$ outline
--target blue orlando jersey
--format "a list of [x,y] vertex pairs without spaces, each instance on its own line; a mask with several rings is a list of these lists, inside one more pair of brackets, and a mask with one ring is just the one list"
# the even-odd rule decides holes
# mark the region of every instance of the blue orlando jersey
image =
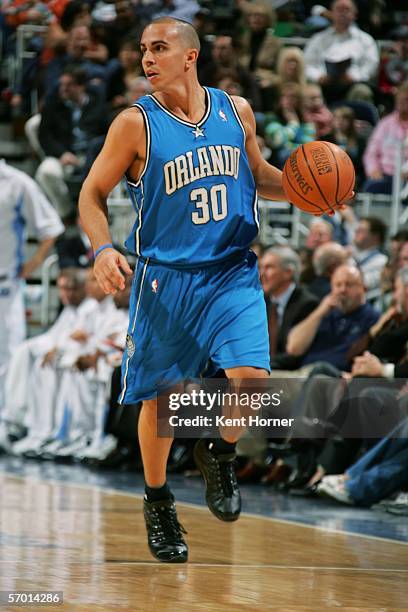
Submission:
[[135,104],[144,117],[147,140],[147,155],[144,169],[138,182],[134,184],[128,177],[128,187],[136,213],[136,222],[125,244],[131,252],[168,264],[174,264],[187,267],[220,261],[249,246],[258,233],[257,198],[255,183],[249,165],[245,148],[245,131],[230,96],[219,90],[206,88],[206,112],[197,125],[176,117],[163,106],[151,94],[142,98]]

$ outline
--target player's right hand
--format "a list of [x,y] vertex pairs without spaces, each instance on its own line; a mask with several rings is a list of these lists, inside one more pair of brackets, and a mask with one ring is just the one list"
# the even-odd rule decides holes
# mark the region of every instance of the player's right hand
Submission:
[[111,294],[113,295],[125,288],[125,278],[124,274],[129,275],[133,273],[126,259],[123,255],[113,248],[107,248],[98,255],[94,264],[94,273],[99,285],[106,294]]

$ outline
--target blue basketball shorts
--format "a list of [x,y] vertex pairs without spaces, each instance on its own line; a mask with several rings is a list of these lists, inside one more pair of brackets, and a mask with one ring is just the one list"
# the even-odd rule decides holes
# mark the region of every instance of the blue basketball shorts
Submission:
[[250,366],[269,370],[269,345],[265,302],[259,278],[256,256],[251,250],[218,264],[200,268],[176,269],[139,257],[135,271],[130,303],[130,316],[128,332],[122,367],[122,390],[118,403],[126,404],[156,397],[160,390],[189,378],[197,378],[210,366],[213,371],[241,366]]

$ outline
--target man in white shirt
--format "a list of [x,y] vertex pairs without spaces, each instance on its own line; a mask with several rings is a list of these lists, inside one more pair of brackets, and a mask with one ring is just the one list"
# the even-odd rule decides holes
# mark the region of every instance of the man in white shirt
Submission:
[[[4,160],[0,160],[0,330],[0,414],[4,403],[4,381],[12,351],[25,339],[25,314],[23,298],[24,279],[28,278],[36,268],[42,264],[58,236],[63,233],[64,227],[57,213],[36,184],[28,175],[8,165]],[[24,262],[25,235],[36,237],[39,242],[37,250],[29,260]]]
[[356,18],[357,10],[353,0],[335,0],[331,6],[333,26],[313,36],[305,47],[306,78],[310,81],[321,84],[325,99],[330,102],[339,100],[347,94],[353,85],[363,83],[367,85],[376,77],[379,63],[379,53],[375,40],[367,33],[363,31],[354,23]]
[[[9,450],[8,434],[23,427],[27,427],[29,437],[46,437],[53,426],[54,408],[57,379],[51,366],[57,361],[59,354],[71,344],[75,344],[71,337],[74,331],[82,328],[97,306],[97,301],[85,297],[85,270],[68,268],[60,272],[57,283],[63,309],[54,324],[44,333],[23,342],[14,350],[9,365],[5,382],[5,402],[0,421],[0,449]],[[35,397],[39,397],[39,409],[33,412],[30,408]],[[34,372],[35,384],[30,384],[33,374],[33,369],[37,370]]]
[[[110,352],[109,340],[117,337],[117,342],[124,345],[128,323],[128,311],[118,309],[112,296],[107,296],[99,286],[91,269],[87,273],[86,286],[86,294],[95,301],[95,307],[81,328],[71,335],[70,346],[65,345],[52,368],[52,375],[56,388],[53,415],[53,429],[35,440],[34,444],[14,446],[13,452],[24,453],[37,450],[49,458],[57,457],[68,458],[77,450],[86,448],[89,441],[96,435],[102,436],[101,427],[106,401],[106,392],[112,368],[104,364],[103,356]],[[37,362],[32,370],[30,381],[32,391],[30,399],[30,411],[32,415],[41,413],[44,393],[48,385],[48,377],[41,363]],[[90,367],[82,367],[85,360],[93,355],[97,357]],[[42,447],[46,437],[53,439],[50,443]],[[31,425],[35,427],[36,418]],[[39,385],[43,381],[42,390]]]

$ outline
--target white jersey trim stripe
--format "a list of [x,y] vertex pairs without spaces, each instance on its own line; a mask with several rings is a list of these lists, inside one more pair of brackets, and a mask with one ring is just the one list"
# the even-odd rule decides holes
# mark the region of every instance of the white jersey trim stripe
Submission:
[[254,207],[254,219],[258,229],[259,231],[260,226],[259,221],[259,217],[258,198],[258,194],[256,190],[255,195],[253,209]]
[[140,243],[140,235],[142,224],[142,211],[144,203],[144,185],[142,180],[140,184],[141,192],[141,201],[138,214],[138,225],[136,229],[136,253],[137,255],[141,255]]
[[207,109],[204,115],[201,120],[197,123],[193,123],[182,119],[170,111],[157,100],[153,95],[149,94],[148,97],[152,99],[156,104],[162,110],[171,117],[177,121],[189,127],[194,127],[200,126],[205,123],[209,116],[211,111],[211,97],[210,93],[206,87],[202,87],[205,90],[207,103]]
[[246,139],[246,132],[243,124],[235,105],[230,95],[226,92],[224,92],[230,103],[231,107],[240,126],[243,132],[244,138],[245,141]]
[[[149,262],[149,258],[147,258],[144,264],[141,281],[135,312],[135,314],[131,331],[132,337],[135,330],[138,312],[141,298],[142,294],[147,267]],[[127,380],[130,358],[131,360],[131,356],[128,356],[126,362],[124,378],[123,384],[123,388],[119,398],[118,403],[121,404],[124,399],[126,393],[127,387]]]
[[151,132],[148,117],[144,107],[136,103],[132,106],[139,109],[144,119],[146,130],[146,154],[145,163],[139,178],[136,183],[134,183],[128,180],[128,183],[134,187],[138,187],[145,173],[146,173],[150,157],[151,143]]

